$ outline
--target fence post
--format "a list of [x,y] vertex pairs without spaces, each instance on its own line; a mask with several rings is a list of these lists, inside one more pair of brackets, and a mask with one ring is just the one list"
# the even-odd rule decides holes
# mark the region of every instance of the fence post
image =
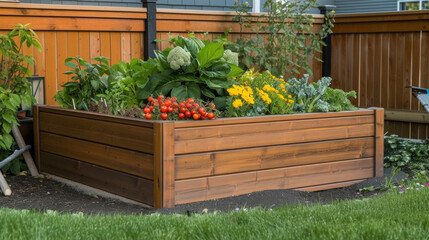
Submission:
[[156,49],[156,41],[155,43],[156,35],[156,0],[141,0],[142,2],[142,6],[147,9],[147,18],[145,22],[144,44],[144,60],[148,60],[150,58],[155,58],[154,50]]
[[[331,75],[331,55],[332,47],[331,38],[331,34],[328,34],[326,38],[323,40],[326,45],[327,46],[323,46],[322,53],[322,58],[323,62],[322,67],[322,76],[325,77],[330,77]],[[320,6],[318,7],[320,11],[321,14],[326,16],[328,14],[337,7],[333,5],[323,5],[325,6]]]

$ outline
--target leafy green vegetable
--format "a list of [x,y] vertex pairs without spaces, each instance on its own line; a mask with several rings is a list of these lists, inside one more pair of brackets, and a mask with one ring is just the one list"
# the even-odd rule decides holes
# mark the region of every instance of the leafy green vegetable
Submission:
[[331,78],[324,77],[316,83],[312,83],[308,84],[308,75],[304,75],[304,77],[300,79],[293,78],[288,81],[287,89],[289,93],[296,97],[294,107],[294,111],[299,112],[320,112],[337,111],[356,110],[356,107],[350,102],[349,97],[353,97],[356,98],[356,91],[344,92],[343,90],[330,88]]
[[221,89],[229,88],[233,83],[230,78],[241,76],[243,70],[236,65],[233,58],[234,54],[230,50],[224,51],[223,42],[216,42],[204,44],[202,41],[192,35],[188,39],[180,36],[170,39],[170,43],[174,46],[163,51],[156,51],[156,60],[158,72],[151,76],[149,86],[141,90],[138,95],[141,100],[152,94],[159,94],[170,95],[182,99],[191,97],[196,98],[202,98],[205,100],[212,100],[215,98],[224,96],[225,91],[217,91]]

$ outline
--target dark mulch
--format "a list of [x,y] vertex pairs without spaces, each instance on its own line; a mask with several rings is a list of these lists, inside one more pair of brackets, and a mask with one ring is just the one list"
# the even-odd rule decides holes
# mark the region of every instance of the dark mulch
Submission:
[[[179,205],[174,208],[166,209],[153,210],[140,205],[125,203],[121,201],[107,198],[103,198],[92,194],[84,193],[62,183],[49,179],[34,178],[29,176],[10,176],[6,178],[12,190],[12,196],[7,197],[0,195],[0,207],[4,207],[16,209],[29,209],[42,211],[49,210],[55,210],[61,212],[81,212],[89,214],[150,214],[156,212],[164,214],[175,213],[183,213],[207,211],[211,212],[215,210],[225,212],[233,210],[237,208],[250,208],[260,206],[264,208],[270,208],[299,204],[304,205],[318,203],[326,204],[339,200],[348,200],[365,197],[370,197],[382,194],[383,192],[377,191],[361,194],[357,194],[359,189],[370,186],[378,187],[384,184],[384,177],[378,178],[372,178],[345,188],[335,189],[316,192],[305,192],[290,190],[274,190],[266,191],[220,199],[195,203]],[[405,173],[401,172],[394,177],[395,181],[405,178]],[[384,175],[390,178],[391,174],[391,169],[385,169]]]

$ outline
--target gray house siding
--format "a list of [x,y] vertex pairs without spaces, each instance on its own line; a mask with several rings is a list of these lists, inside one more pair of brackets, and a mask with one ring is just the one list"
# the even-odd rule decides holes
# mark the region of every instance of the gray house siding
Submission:
[[[352,0],[318,0],[318,5],[336,5],[336,14],[373,12],[397,11],[397,0],[358,0],[360,1]],[[234,7],[234,0],[158,0],[156,5],[160,8],[182,9],[203,10],[228,11],[232,11],[231,7]],[[57,4],[74,5],[110,6],[125,7],[141,7],[141,0],[20,0],[20,2],[25,3]],[[263,7],[266,1],[267,0],[260,0],[260,8],[263,12]],[[249,9],[251,12],[253,1],[251,0],[247,0],[249,4]],[[319,13],[319,9],[315,9],[309,12],[315,14]],[[246,0],[241,0],[239,1],[243,2]]]
[[361,0],[357,1],[349,0],[335,0],[333,5],[336,5],[336,13],[338,14],[357,13],[374,12],[378,12],[397,11],[397,0]]

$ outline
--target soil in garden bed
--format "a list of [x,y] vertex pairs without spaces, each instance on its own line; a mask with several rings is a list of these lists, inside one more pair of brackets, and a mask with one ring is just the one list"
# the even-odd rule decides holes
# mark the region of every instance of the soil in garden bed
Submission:
[[[175,213],[189,213],[207,211],[211,212],[215,210],[223,212],[234,210],[237,208],[248,208],[260,206],[264,208],[269,208],[280,207],[284,205],[294,205],[299,203],[303,205],[318,203],[327,204],[339,200],[347,200],[366,197],[370,197],[382,194],[380,191],[376,191],[363,194],[356,194],[362,188],[372,186],[377,187],[383,185],[384,181],[384,177],[376,178],[372,178],[356,184],[343,188],[314,192],[305,192],[290,190],[272,190],[259,192],[238,196],[188,204],[178,205],[174,208],[153,210],[140,205],[136,205],[77,191],[76,189],[62,183],[49,179],[34,178],[30,176],[10,176],[6,178],[12,190],[12,196],[7,197],[0,195],[0,207],[4,207],[18,209],[27,209],[39,211],[52,210],[63,212],[81,212],[89,214],[150,214],[156,212],[164,214]],[[395,181],[405,178],[405,172],[400,172],[394,177]],[[391,169],[385,169],[384,176],[390,179],[391,175]]]

